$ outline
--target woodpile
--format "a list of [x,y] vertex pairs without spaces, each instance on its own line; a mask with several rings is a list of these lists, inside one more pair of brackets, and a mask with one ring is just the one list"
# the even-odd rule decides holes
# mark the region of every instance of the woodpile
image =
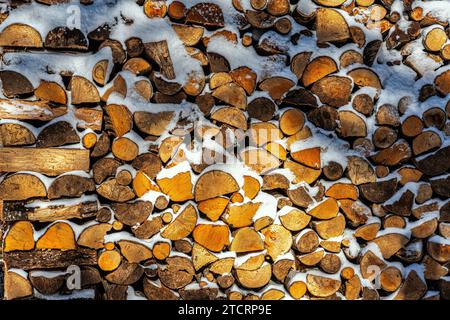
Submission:
[[[353,0],[242,0],[48,1],[14,1],[0,14],[1,77],[0,110],[0,209],[4,299],[123,299],[188,300],[206,299],[255,300],[306,299],[391,300],[450,299],[450,64],[450,19],[447,1]],[[69,20],[67,15],[74,4],[79,8]]]

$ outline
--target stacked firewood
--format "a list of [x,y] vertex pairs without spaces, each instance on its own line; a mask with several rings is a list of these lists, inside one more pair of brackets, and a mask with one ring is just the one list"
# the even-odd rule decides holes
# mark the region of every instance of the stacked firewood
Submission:
[[219,299],[242,300],[309,299],[450,299],[450,230],[450,16],[446,1],[378,0],[131,0],[111,1],[89,0],[17,0],[3,6],[0,16],[1,79],[0,108],[0,211],[5,299]]

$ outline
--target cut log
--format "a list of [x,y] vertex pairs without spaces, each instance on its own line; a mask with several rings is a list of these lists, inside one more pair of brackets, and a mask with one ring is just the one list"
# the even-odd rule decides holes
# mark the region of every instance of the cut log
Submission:
[[194,241],[209,250],[215,252],[219,252],[223,250],[225,246],[229,246],[229,231],[228,226],[224,225],[199,224],[194,228],[193,235]]
[[4,28],[0,35],[0,46],[5,47],[14,47],[37,48],[43,48],[43,42],[40,34],[37,30],[30,26],[22,23],[14,23]]
[[306,283],[308,292],[317,297],[328,297],[336,293],[339,288],[341,284],[341,281],[326,277],[310,274],[308,274],[306,278]]
[[305,122],[305,118],[304,114],[300,111],[296,109],[290,109],[286,111],[280,116],[279,124],[280,122],[280,128],[284,134],[289,135],[293,135],[300,131],[303,127]]
[[335,107],[339,107],[345,105],[350,101],[352,88],[352,84],[350,79],[345,77],[332,76],[328,76],[321,79],[314,83],[311,89],[312,93],[318,96],[321,102],[328,105]]
[[316,25],[317,39],[318,43],[333,42],[341,42],[346,40],[350,38],[350,33],[349,28],[345,20],[341,14],[337,11],[332,9],[326,8],[320,8],[316,10]]
[[281,216],[280,215],[280,220],[283,226],[290,231],[295,231],[293,232],[299,231],[305,228],[309,223],[311,219],[311,217],[301,210],[295,208],[291,208],[293,209]]
[[147,134],[158,136],[162,135],[168,128],[174,116],[174,112],[168,111],[161,112],[157,113],[151,113],[138,111],[134,113],[134,121],[139,130]]
[[31,145],[35,143],[36,139],[33,133],[26,127],[19,124],[13,123],[4,123],[0,125],[0,144],[5,147],[11,147],[20,146]]
[[27,96],[33,94],[34,88],[30,81],[23,75],[19,73],[14,71],[5,70],[0,72],[0,79],[2,82],[2,91],[4,95],[8,98],[14,98],[22,96]]
[[45,48],[60,50],[73,50],[88,51],[88,42],[82,31],[78,30],[80,29],[65,27],[56,27],[48,32],[46,36],[44,44]]
[[133,203],[121,203],[113,204],[112,207],[116,218],[121,222],[126,225],[132,226],[144,223],[147,219],[151,213],[153,209],[152,203],[145,201],[137,201]]
[[240,109],[245,110],[247,106],[247,100],[245,90],[241,87],[235,83],[229,83],[221,86],[215,89],[212,95],[216,98],[228,104]]
[[241,269],[236,270],[236,277],[240,284],[246,288],[251,289],[255,289],[263,287],[269,282],[272,274],[272,269],[270,264],[266,263],[261,267],[259,269],[250,271],[246,270],[239,270]]
[[398,252],[402,248],[407,244],[409,239],[403,235],[394,233],[391,233],[380,236],[373,240],[373,243],[377,244],[382,254],[384,259],[388,259]]
[[273,100],[279,100],[295,85],[293,81],[289,79],[282,77],[272,77],[266,79],[261,82],[260,81],[259,88],[263,91],[267,91],[270,96]]
[[228,205],[223,219],[230,227],[235,228],[239,228],[253,225],[253,218],[260,207],[261,203],[250,202],[240,205]]
[[366,86],[375,88],[376,89],[382,89],[382,86],[379,78],[378,77],[376,73],[375,74],[372,70],[365,68],[356,68],[358,69],[354,69],[347,74],[349,76],[353,79],[354,83],[357,87],[366,87]]
[[99,93],[95,85],[87,79],[80,76],[73,76],[70,82],[71,100],[72,104],[91,104],[100,102],[100,98]]
[[427,290],[427,286],[415,270],[411,270],[408,274],[400,289],[397,293],[393,299],[396,300],[418,300],[423,297]]
[[161,232],[162,237],[166,238],[170,240],[179,240],[189,235],[194,229],[196,225],[197,219],[197,213],[195,208],[191,203]]
[[24,220],[44,222],[52,222],[60,220],[79,219],[84,219],[92,217],[96,215],[98,210],[98,203],[95,201],[86,201],[78,204],[70,205],[53,205],[50,203],[45,207],[33,207],[31,204],[26,207],[21,203],[12,202],[10,203],[5,203],[3,207],[3,212],[0,216],[3,215],[1,219],[5,221],[13,221]]
[[130,263],[139,263],[146,260],[147,260],[153,257],[151,250],[145,246],[139,243],[131,241],[126,240],[122,240],[118,242],[120,249],[120,250],[122,254],[127,260]]
[[408,143],[404,140],[399,140],[388,148],[382,150],[378,152],[378,153],[371,157],[374,162],[378,164],[389,166],[394,166],[407,161],[411,158],[412,154],[411,149]]
[[397,185],[397,178],[384,181],[374,182],[363,184],[359,186],[359,189],[364,198],[372,202],[377,203],[382,203],[386,201],[392,197],[396,191]]
[[101,270],[106,271],[112,271],[118,268],[122,260],[121,256],[119,252],[115,250],[106,250],[108,251],[104,251],[99,255],[98,260],[98,265]]
[[440,147],[442,142],[441,139],[438,134],[432,131],[424,131],[416,137],[414,139],[412,145],[412,149],[415,156],[431,151]]
[[27,297],[33,295],[33,289],[29,281],[21,275],[15,272],[11,271],[6,271],[4,279],[4,294],[6,300],[12,300]]
[[67,96],[65,91],[60,85],[55,82],[41,80],[39,85],[34,92],[37,98],[41,100],[52,102],[58,104],[63,104],[63,105],[67,104]]
[[337,201],[333,198],[329,198],[322,202],[320,203],[316,206],[310,209],[307,213],[315,218],[324,220],[329,219],[336,217],[337,213],[338,213],[339,209]]
[[26,221],[19,221],[14,224],[9,230],[4,239],[4,243],[3,252],[9,252],[18,250],[19,251],[26,251],[34,249],[35,244],[34,243],[34,232],[33,227],[31,223]]
[[314,222],[313,224],[314,228],[318,234],[321,238],[326,240],[332,238],[337,237],[343,234],[345,229],[345,225],[346,223],[345,218],[342,214],[328,220]]
[[187,14],[186,18],[186,22],[201,25],[207,27],[215,28],[219,28],[224,27],[224,17],[221,9],[218,5],[211,3],[198,3],[190,8]]
[[233,236],[233,239],[230,246],[230,250],[239,253],[245,253],[250,252],[259,251],[264,249],[264,245],[263,241],[260,236],[254,229],[247,227],[241,228],[237,230]]
[[95,109],[87,108],[75,108],[74,115],[77,120],[77,128],[84,129],[90,129],[95,131],[99,131],[102,129],[103,119],[103,111]]
[[108,231],[110,231],[112,227],[111,224],[101,223],[89,227],[83,230],[79,237],[77,241],[78,245],[86,247],[93,249],[99,249],[103,248],[104,244],[104,237]]
[[230,75],[234,82],[236,83],[244,89],[247,94],[248,95],[252,95],[255,89],[256,85],[256,80],[257,76],[255,72],[249,68],[247,67],[240,67],[236,69],[235,69],[230,72]]
[[119,202],[126,202],[134,198],[135,194],[133,193],[132,189],[127,186],[122,186],[118,184],[116,179],[111,179],[102,183],[96,190],[98,194],[107,199],[112,201]]
[[351,111],[340,111],[338,117],[339,124],[338,131],[339,135],[345,138],[352,137],[365,137],[367,134],[367,129],[365,121],[359,116]]
[[46,197],[47,193],[46,187],[41,180],[37,177],[33,175],[29,174],[15,174],[7,177],[0,183],[0,198],[4,201],[18,201],[25,200],[33,198],[42,197]]
[[250,168],[255,171],[259,174],[263,174],[279,167],[281,163],[275,156],[263,149],[250,149],[242,152],[240,155],[246,165]]
[[91,192],[95,191],[95,185],[93,180],[89,178],[82,177],[75,175],[68,174],[59,177],[55,179],[49,187],[47,197],[50,199],[56,199],[64,197],[79,197],[83,194],[87,192]]
[[198,203],[198,210],[204,214],[212,221],[217,221],[220,217],[227,207],[230,200],[224,197],[215,197],[217,198],[207,199],[209,200],[204,200]]
[[105,110],[108,116],[110,121],[116,137],[120,137],[130,131],[132,127],[132,116],[130,112],[126,106],[112,104],[105,106]]
[[131,140],[125,137],[121,137],[113,141],[112,146],[112,152],[115,157],[119,159],[127,162],[132,161],[138,156],[139,152],[139,148],[137,144]]
[[286,160],[284,163],[284,168],[288,169],[292,171],[295,177],[293,183],[299,183],[303,181],[309,184],[311,184],[315,181],[317,180],[320,175],[322,170],[319,169],[319,170],[307,167],[300,164],[292,161]]
[[57,222],[49,227],[36,243],[36,249],[46,249],[69,250],[76,250],[77,246],[75,239],[75,235],[70,225],[66,223],[62,222]]
[[264,245],[268,255],[275,261],[278,257],[284,254],[289,251],[293,243],[292,235],[289,231],[281,225],[275,225],[275,224],[266,228],[261,231],[264,236]]
[[426,49],[433,52],[439,51],[447,41],[447,36],[445,30],[440,28],[433,28],[427,33],[426,34],[423,39],[423,44]]
[[50,125],[44,128],[37,137],[36,146],[40,148],[46,148],[62,146],[68,144],[74,144],[80,142],[80,138],[73,127],[68,122],[64,121],[60,121]]
[[236,192],[239,190],[239,186],[233,177],[228,173],[216,170],[212,170],[200,176],[195,186],[194,193],[196,201],[201,201]]
[[[330,74],[335,73],[338,69],[336,63],[333,59],[327,56],[320,56],[311,61],[306,67],[303,73],[302,80],[304,86],[307,87]],[[316,91],[319,89],[316,85]]]

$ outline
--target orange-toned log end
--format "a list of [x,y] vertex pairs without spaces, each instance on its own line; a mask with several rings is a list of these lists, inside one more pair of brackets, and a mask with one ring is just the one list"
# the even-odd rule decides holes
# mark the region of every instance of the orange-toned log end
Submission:
[[119,252],[115,250],[108,250],[101,252],[98,258],[98,265],[101,270],[106,271],[112,271],[118,268],[122,260],[122,258]]
[[33,249],[35,244],[34,241],[34,235],[33,237],[34,232],[33,227],[31,223],[27,221],[19,221],[14,224],[10,229],[6,235],[4,242],[4,247],[3,252],[9,252],[19,250],[24,251]]
[[217,252],[222,251],[224,247],[229,245],[229,228],[225,225],[220,225],[200,224],[194,229],[193,234],[194,241],[206,248],[212,251]]
[[77,245],[75,240],[75,236],[74,232],[69,224],[62,222],[57,222],[49,227],[46,231],[38,240],[36,244],[36,249],[48,249],[69,250],[73,250],[77,248]]

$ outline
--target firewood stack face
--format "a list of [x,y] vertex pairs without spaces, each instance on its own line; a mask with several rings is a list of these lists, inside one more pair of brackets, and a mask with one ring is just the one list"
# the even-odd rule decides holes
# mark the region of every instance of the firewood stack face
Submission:
[[377,0],[144,0],[99,1],[39,0],[11,2],[0,14],[0,45],[2,49],[0,73],[0,215],[2,226],[3,292],[5,299],[218,299],[245,300],[302,299],[450,299],[450,119],[450,18],[447,1]]

